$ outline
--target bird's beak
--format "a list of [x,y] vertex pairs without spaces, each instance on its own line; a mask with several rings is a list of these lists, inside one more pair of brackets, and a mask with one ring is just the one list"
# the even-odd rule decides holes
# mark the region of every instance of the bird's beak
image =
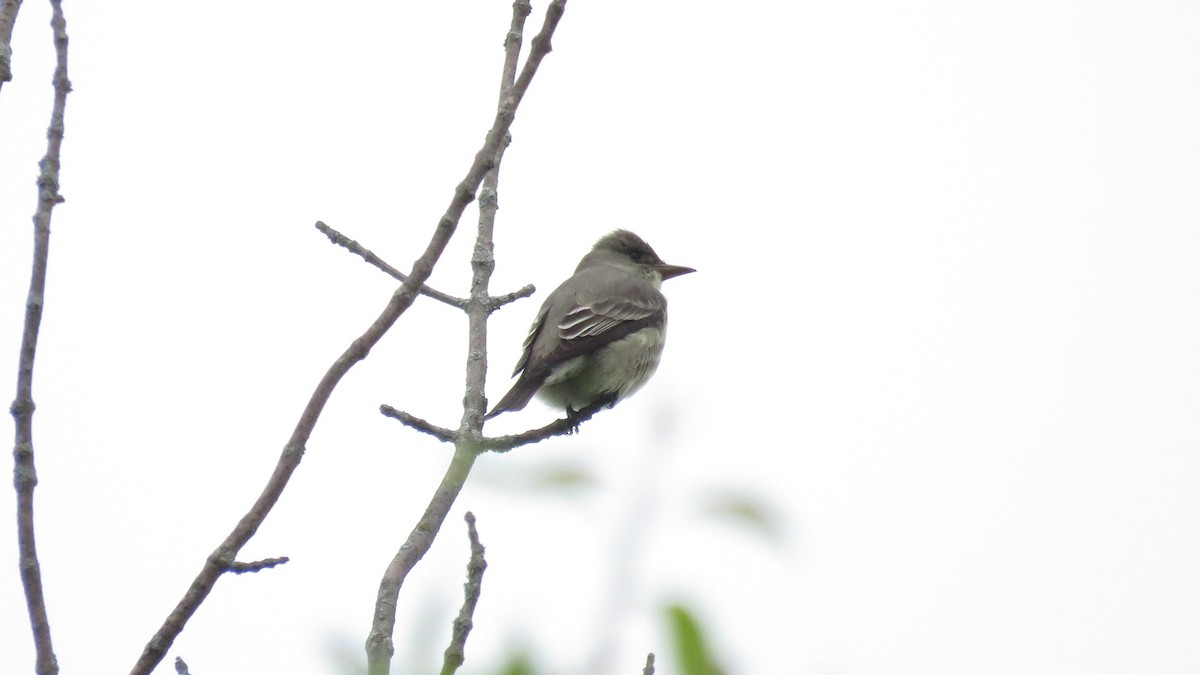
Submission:
[[664,280],[690,273],[697,271],[688,267],[673,265],[663,263],[655,266],[655,269],[659,272],[662,279]]

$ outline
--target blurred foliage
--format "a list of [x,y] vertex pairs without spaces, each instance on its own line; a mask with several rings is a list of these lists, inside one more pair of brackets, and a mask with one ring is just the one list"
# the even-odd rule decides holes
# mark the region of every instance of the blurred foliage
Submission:
[[[517,467],[502,463],[480,466],[471,479],[478,484],[507,493],[554,499],[590,497],[603,483],[599,474],[588,462],[570,458],[558,458]],[[690,517],[743,532],[774,546],[782,546],[788,528],[779,508],[767,498],[752,490],[726,484],[711,487],[700,494],[677,495],[669,501],[691,503]],[[655,672],[674,675],[727,675],[715,654],[710,631],[720,627],[712,624],[702,626],[692,605],[677,600],[657,607],[665,619],[669,644],[662,646]],[[468,659],[459,672],[491,675],[534,675],[548,670],[545,662],[540,665],[528,648],[516,647],[503,657],[496,655],[481,662]],[[429,662],[416,663],[429,657],[420,647],[438,639],[418,627],[419,635],[410,635],[409,650],[397,649],[398,672],[428,672]],[[331,654],[337,673],[360,675],[366,671],[361,646],[354,641]],[[641,487],[643,500],[633,499],[644,508],[630,508],[627,517],[642,523],[651,520],[646,509],[654,509],[653,500],[647,500],[646,494],[658,495],[659,480],[651,480]],[[664,467],[650,461],[649,475],[659,477]],[[431,620],[415,622],[417,627],[442,625]],[[638,553],[635,545],[632,550],[621,549],[636,558]],[[657,430],[665,434],[670,425],[665,423]],[[430,613],[427,607],[417,612],[426,615]]]
[[724,491],[711,494],[702,500],[700,511],[704,516],[727,521],[741,529],[755,533],[773,544],[782,544],[784,528],[777,510],[766,501],[756,495],[733,491]]
[[676,603],[666,606],[666,616],[674,644],[675,655],[682,675],[725,675],[725,671],[717,665],[708,641],[694,613],[681,604]]
[[579,465],[574,466],[563,465],[546,467],[537,474],[530,477],[530,485],[535,489],[549,489],[571,491],[579,491],[593,487],[599,482],[593,473]]
[[539,493],[546,495],[580,495],[596,487],[600,482],[592,469],[582,462],[574,460],[548,462],[532,469],[525,467],[520,471],[510,471],[503,467],[493,467],[489,470],[477,470],[473,479],[492,488],[520,494]]
[[499,671],[499,675],[534,675],[536,671],[534,667],[532,659],[526,651],[518,651],[511,656],[501,671]]

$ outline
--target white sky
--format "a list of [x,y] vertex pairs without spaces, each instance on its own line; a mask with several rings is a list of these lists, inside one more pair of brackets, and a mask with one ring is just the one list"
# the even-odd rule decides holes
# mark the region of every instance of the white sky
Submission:
[[[657,607],[680,598],[698,610],[731,674],[1200,673],[1200,104],[1200,5],[1190,2],[618,3],[571,1],[544,66],[519,112],[502,177],[495,293],[535,282],[540,294],[497,315],[492,325],[490,398],[500,396],[535,308],[600,234],[624,226],[643,234],[665,259],[701,270],[665,286],[673,306],[667,358],[648,388],[572,437],[482,460],[437,543],[401,593],[395,672],[431,672],[459,604],[467,551],[462,511],[474,510],[490,562],[463,673],[483,674],[513,647],[526,644],[553,673],[576,673],[615,626],[609,673],[639,673],[646,651],[659,652],[659,673],[675,673]],[[47,306],[36,373],[39,546],[62,672],[126,672],[201,565],[258,494],[320,373],[378,312],[395,285],[314,231],[320,218],[402,268],[417,257],[492,120],[509,2],[243,3],[226,12],[202,3],[66,3],[72,70],[60,207],[55,210]],[[379,577],[439,480],[450,452],[378,415],[380,402],[456,427],[463,378],[464,322],[448,308],[423,300],[339,387],[286,494],[241,558],[292,557],[283,569],[221,580],[159,669],[181,654],[197,673],[332,673],[338,649],[360,659]],[[15,34],[15,79],[0,92],[0,379],[12,389],[28,270],[36,162],[44,151],[52,66],[47,7],[26,1]],[[11,516],[1,530],[0,673],[32,671]],[[698,515],[707,497],[729,489],[757,495],[781,520],[778,541]],[[434,276],[436,287],[461,294],[468,282],[473,210]],[[565,497],[527,487],[533,476],[559,465],[579,465],[599,477],[594,489]],[[615,619],[605,612],[618,559],[631,568],[626,609]],[[497,434],[545,423],[554,412],[537,405],[488,425]],[[640,545],[624,542],[632,518]]]

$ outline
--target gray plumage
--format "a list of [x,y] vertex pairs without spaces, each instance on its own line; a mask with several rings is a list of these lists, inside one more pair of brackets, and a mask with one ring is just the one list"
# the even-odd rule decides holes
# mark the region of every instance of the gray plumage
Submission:
[[567,409],[568,415],[600,402],[612,405],[632,394],[648,380],[657,367],[664,343],[667,314],[667,300],[659,290],[662,280],[696,271],[690,268],[665,264],[647,243],[631,232],[619,229],[600,239],[578,265],[573,275],[548,296],[532,326],[513,375],[521,375],[510,391],[486,414],[485,419],[524,408],[536,393],[553,405]]

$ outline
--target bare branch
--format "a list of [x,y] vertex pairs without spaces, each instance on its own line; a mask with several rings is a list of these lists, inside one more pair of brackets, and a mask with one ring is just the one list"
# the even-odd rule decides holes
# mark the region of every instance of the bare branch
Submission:
[[[411,305],[455,231],[466,207],[473,201],[486,173],[493,167],[520,102],[550,44],[549,39],[563,11],[564,0],[556,0],[547,11],[545,27],[526,64],[520,78],[498,110],[494,122],[464,179],[457,185],[448,208],[439,220],[425,252],[414,262],[408,279],[400,286],[372,325],[343,352],[322,378],[305,407],[261,495],[217,549],[209,557],[183,597],[147,645],[132,671],[133,675],[146,675],[159,663],[184,626],[270,512],[302,459],[307,441],[335,387],[352,367],[366,358],[372,348]],[[416,539],[409,551],[400,553],[389,568],[388,582],[382,583],[375,622],[367,642],[371,672],[387,672],[392,647],[391,634],[395,616],[395,599],[405,574],[427,550],[459,490],[478,452],[464,443],[457,451],[443,481],[443,487],[410,537]]]
[[429,549],[466,479],[478,454],[465,443],[459,442],[451,462],[432,499],[416,525],[387,568],[380,582],[371,629],[366,642],[369,675],[386,675],[389,671],[391,657],[394,651],[392,638],[395,622],[397,600],[400,589],[407,575]]
[[487,566],[484,556],[484,548],[479,540],[474,515],[468,511],[465,516],[468,528],[471,551],[467,569],[467,581],[464,585],[465,599],[459,614],[453,623],[452,640],[445,652],[441,675],[453,675],[465,660],[465,644],[470,631],[473,627],[473,614],[481,594],[481,585],[483,574]]
[[[51,219],[54,207],[64,201],[59,192],[60,155],[63,140],[66,97],[71,89],[68,73],[68,37],[60,0],[51,0],[53,40],[56,54],[56,67],[53,75],[54,99],[47,136],[47,150],[39,164],[38,201],[34,216],[34,251],[19,358],[16,396],[10,408],[15,421],[14,462],[14,483],[17,499],[17,522],[20,572],[35,645],[36,660],[35,669],[39,675],[53,675],[59,671],[54,653],[36,546],[33,493],[37,483],[34,453],[32,419],[35,406],[32,395],[33,370],[44,302]],[[3,46],[6,50],[17,8],[4,3],[2,16],[7,25]]]
[[[316,221],[315,227],[329,238],[331,242],[361,257],[366,262],[401,282],[407,280],[407,275],[396,269],[357,241],[350,238],[321,221]],[[468,300],[439,291],[423,284],[418,293],[448,305],[465,310]],[[516,291],[499,296],[493,296],[490,300],[490,310],[492,311],[517,300],[532,295],[536,290],[533,285],[526,285]]]
[[252,562],[234,562],[230,564],[229,571],[235,574],[254,573],[280,565],[288,563],[290,560],[287,556],[270,558]]
[[[482,437],[472,443],[479,451],[506,452],[521,446],[540,442],[555,436],[570,435],[577,432],[581,424],[587,421],[597,413],[610,405],[607,400],[601,400],[573,414],[555,421],[542,427],[517,434],[495,437]],[[423,419],[385,404],[380,407],[381,414],[397,420],[409,427],[438,439],[443,442],[456,443],[463,439],[463,433],[435,425]]]
[[[554,0],[547,8],[543,28],[531,41],[531,51],[519,76],[512,87],[511,94],[515,99],[513,103],[514,107],[525,94],[542,60],[552,51],[551,39],[555,29],[565,9],[566,0]],[[523,3],[515,1],[514,7]]]
[[648,653],[646,663],[643,671],[643,675],[654,675],[655,671],[655,657],[654,653]]
[[12,79],[11,64],[11,37],[22,0],[0,0],[0,86]]
[[[391,266],[369,250],[363,247],[356,241],[335,230],[321,221],[317,221],[315,227],[329,238],[331,242],[340,246],[361,257],[364,261],[400,281],[404,283],[408,276]],[[436,290],[422,284],[418,292],[423,295],[460,309],[465,307],[467,301]]]
[[536,290],[532,284],[528,284],[516,291],[499,296],[492,296],[490,311],[493,311],[505,305],[520,299],[531,296]]
[[[486,371],[486,319],[491,310],[486,288],[494,265],[492,254],[492,221],[488,211],[494,211],[494,183],[488,183],[487,203],[481,203],[480,225],[472,260],[473,273],[471,294],[467,309],[470,324],[468,342],[467,377],[463,419],[453,458],[441,482],[423,515],[387,567],[380,583],[371,630],[366,643],[369,675],[387,675],[394,650],[392,641],[398,594],[407,575],[429,549],[466,479],[481,448],[476,440],[480,433],[486,401],[483,388]],[[498,110],[489,140],[496,143],[484,147],[476,157],[476,165],[486,165],[488,172],[494,172],[502,158],[504,140],[516,110],[541,62],[550,49],[550,39],[565,8],[565,0],[554,0],[548,8],[542,30],[534,39],[532,49],[519,76],[510,87],[508,78],[516,72],[515,65],[528,8],[523,0],[518,0],[515,4],[511,27],[505,42],[506,54]]]
[[572,434],[577,432],[581,424],[588,420],[601,410],[610,407],[611,403],[607,400],[603,399],[567,417],[555,421],[543,427],[518,434],[489,438],[482,438],[479,442],[480,447],[486,451],[499,452],[506,452],[518,447],[539,442],[555,436]]
[[386,404],[380,406],[380,412],[384,415],[398,420],[409,427],[432,436],[443,442],[455,442],[459,435],[452,430],[437,426],[425,420],[396,409]]
[[500,94],[502,103],[504,97],[515,81],[523,37],[524,25],[527,18],[532,11],[532,7],[529,0],[515,0],[513,4],[513,16],[510,28],[505,40],[505,60],[502,70]]

